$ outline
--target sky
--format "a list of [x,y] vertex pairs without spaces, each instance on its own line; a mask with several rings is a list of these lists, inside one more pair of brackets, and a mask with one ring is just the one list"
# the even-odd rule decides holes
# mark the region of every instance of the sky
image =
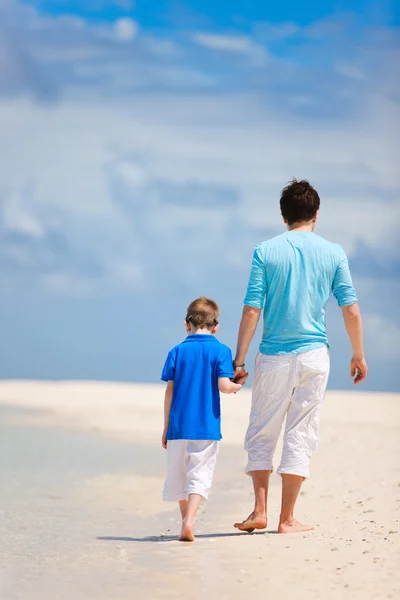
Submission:
[[[395,70],[400,61],[399,16],[390,2],[359,0],[267,3],[263,0],[226,2],[158,0],[85,0],[0,0],[0,324],[0,378],[158,381],[167,351],[184,338],[183,320],[188,302],[202,294],[215,298],[221,307],[219,339],[234,348],[254,246],[285,230],[279,212],[279,191],[293,177],[310,179],[322,198],[317,233],[342,245],[347,252],[364,320],[366,357],[371,371],[362,389],[400,391],[400,360],[399,147],[400,83]],[[349,364],[351,353],[339,310],[333,301],[328,306],[328,332],[331,345],[331,389],[350,389]],[[259,330],[247,362],[253,362],[260,337]]]

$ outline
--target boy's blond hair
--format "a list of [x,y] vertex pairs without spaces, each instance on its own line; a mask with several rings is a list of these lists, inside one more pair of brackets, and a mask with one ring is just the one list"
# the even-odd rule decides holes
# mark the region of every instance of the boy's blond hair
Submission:
[[192,324],[196,329],[205,328],[210,330],[218,324],[219,308],[216,302],[211,299],[204,297],[200,297],[189,304],[187,311],[186,322]]

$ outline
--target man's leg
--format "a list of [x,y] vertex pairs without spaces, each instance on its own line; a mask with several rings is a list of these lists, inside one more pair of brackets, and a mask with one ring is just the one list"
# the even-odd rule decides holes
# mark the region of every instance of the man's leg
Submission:
[[255,506],[253,511],[246,520],[240,523],[235,523],[234,526],[238,529],[244,531],[251,532],[257,529],[265,529],[267,525],[267,517],[266,513],[269,483],[269,479],[271,472],[270,470],[261,470],[257,471],[253,471],[248,473],[252,478],[253,482],[255,501]]
[[267,517],[266,513],[268,492],[269,477],[273,469],[272,461],[278,439],[293,391],[294,384],[293,375],[294,356],[269,356],[258,354],[256,361],[252,398],[252,407],[245,442],[245,448],[248,452],[248,463],[245,472],[252,477],[255,497],[254,509],[247,519],[241,523],[235,523],[235,527],[241,530],[250,532],[256,529],[264,529],[267,525]]
[[286,474],[282,473],[282,499],[281,510],[278,533],[288,533],[303,532],[312,530],[315,528],[309,525],[303,524],[296,520],[293,515],[295,504],[301,488],[304,478],[296,475]]
[[279,533],[301,532],[312,530],[312,526],[303,524],[296,520],[293,515],[296,502],[304,479],[309,478],[309,469],[310,457],[317,447],[318,443],[319,411],[324,398],[329,372],[329,352],[325,346],[316,350],[298,355],[299,384],[293,395],[288,411],[284,437],[282,459],[278,471],[282,477],[282,500],[280,520],[278,529]]

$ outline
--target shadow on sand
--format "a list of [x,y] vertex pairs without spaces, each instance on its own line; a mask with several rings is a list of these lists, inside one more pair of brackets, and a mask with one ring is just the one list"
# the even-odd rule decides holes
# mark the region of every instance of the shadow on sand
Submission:
[[[158,536],[148,536],[141,538],[117,536],[101,536],[96,538],[97,540],[104,541],[114,541],[137,542],[153,543],[177,541],[178,536],[166,535],[162,535]],[[211,534],[197,534],[195,539],[207,539],[231,537],[253,536],[257,535],[278,534],[277,530],[272,530],[268,531],[258,531],[250,533],[246,532],[219,533]]]

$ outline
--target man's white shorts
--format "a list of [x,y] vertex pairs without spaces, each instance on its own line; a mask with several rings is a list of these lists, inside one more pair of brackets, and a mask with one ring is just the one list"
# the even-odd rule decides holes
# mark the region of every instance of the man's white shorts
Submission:
[[164,501],[177,501],[186,500],[190,494],[198,494],[207,500],[209,491],[211,487],[220,442],[211,440],[170,440],[167,442],[168,464],[168,470],[164,488],[163,497]]
[[256,360],[250,418],[245,440],[245,448],[248,452],[248,462],[245,473],[258,470],[273,470],[273,456],[283,423],[286,417],[282,457],[278,472],[308,477],[310,457],[317,447],[320,408],[323,401],[328,380],[330,364],[328,347],[324,346],[305,353],[273,356],[258,354]]

